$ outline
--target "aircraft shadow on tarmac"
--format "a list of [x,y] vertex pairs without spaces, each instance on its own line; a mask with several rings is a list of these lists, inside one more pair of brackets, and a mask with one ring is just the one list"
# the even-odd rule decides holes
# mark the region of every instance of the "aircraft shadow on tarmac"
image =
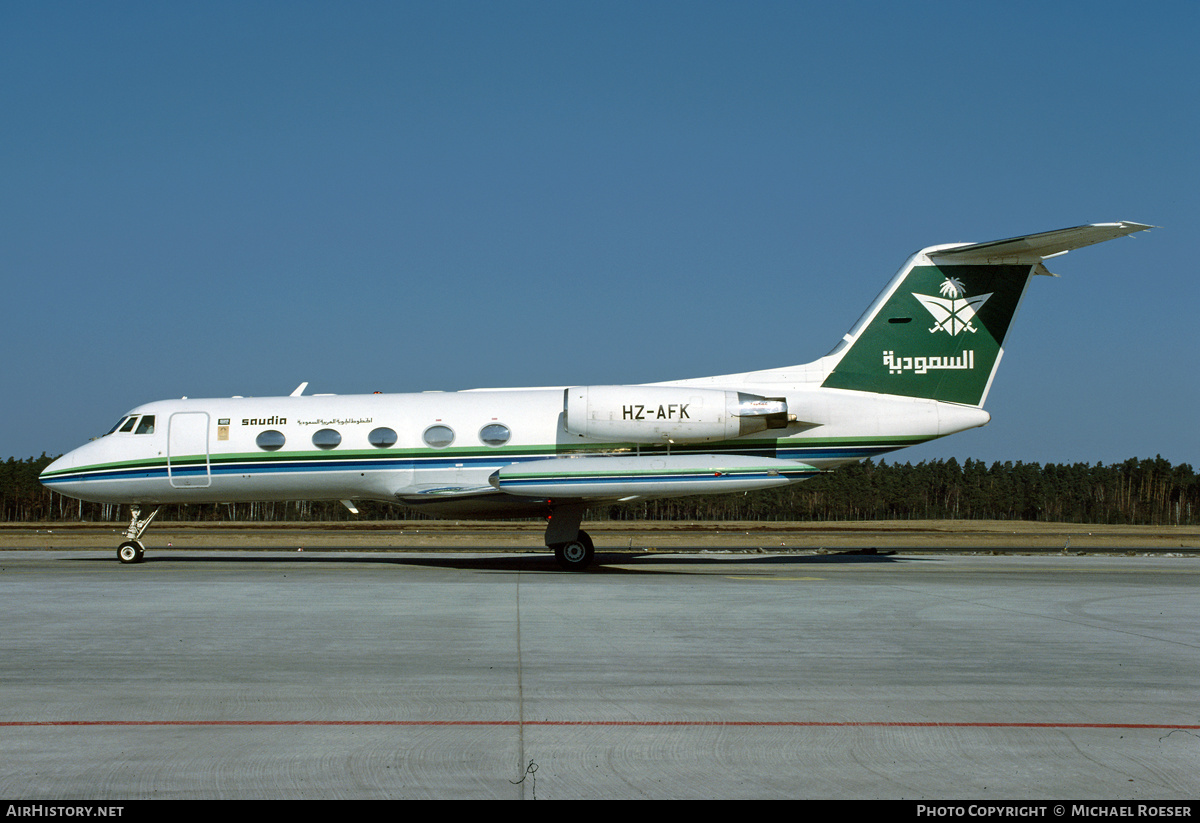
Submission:
[[[727,573],[734,567],[799,567],[828,564],[893,564],[899,559],[894,553],[859,550],[821,554],[762,554],[736,550],[719,554],[710,549],[702,554],[639,551],[597,552],[592,566],[581,572],[568,572],[561,569],[551,554],[519,552],[461,556],[484,550],[469,547],[459,547],[450,551],[430,552],[395,551],[363,551],[359,549],[331,549],[286,553],[282,550],[247,550],[232,554],[227,550],[187,550],[186,554],[148,553],[142,563],[130,568],[136,573],[137,566],[177,564],[249,563],[291,565],[331,564],[342,565],[360,564],[412,566],[481,571],[554,573],[566,575],[593,574],[696,574],[704,567],[718,567],[718,573]],[[906,557],[906,561],[931,561],[928,557],[922,558]],[[95,560],[91,558],[72,557],[75,561]]]

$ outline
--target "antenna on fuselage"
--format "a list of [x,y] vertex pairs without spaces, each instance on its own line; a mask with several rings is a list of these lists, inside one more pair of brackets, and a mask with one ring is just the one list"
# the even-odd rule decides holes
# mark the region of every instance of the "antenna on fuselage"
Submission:
[[290,396],[301,396],[309,384],[307,381],[301,383],[291,394]]

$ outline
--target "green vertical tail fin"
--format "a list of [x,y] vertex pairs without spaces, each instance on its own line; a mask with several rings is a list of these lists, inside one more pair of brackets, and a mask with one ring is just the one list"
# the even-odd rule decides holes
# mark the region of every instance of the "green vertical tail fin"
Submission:
[[932,399],[978,407],[983,405],[1003,352],[1004,342],[1031,276],[1049,273],[1041,263],[1046,257],[1150,228],[1141,224],[1124,222],[1090,225],[987,243],[929,247],[913,255],[833,353],[836,363],[822,385],[826,387]]

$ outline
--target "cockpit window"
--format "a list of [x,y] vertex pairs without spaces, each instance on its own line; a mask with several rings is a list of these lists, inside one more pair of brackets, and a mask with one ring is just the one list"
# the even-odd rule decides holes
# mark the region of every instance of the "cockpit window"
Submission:
[[150,434],[154,433],[155,421],[155,415],[143,415],[135,431],[135,434]]
[[120,432],[130,432],[133,430],[135,422],[138,420],[137,416],[129,416],[126,421],[120,428]]
[[122,417],[106,434],[105,436],[109,435],[116,431],[120,426],[128,420],[128,417]]

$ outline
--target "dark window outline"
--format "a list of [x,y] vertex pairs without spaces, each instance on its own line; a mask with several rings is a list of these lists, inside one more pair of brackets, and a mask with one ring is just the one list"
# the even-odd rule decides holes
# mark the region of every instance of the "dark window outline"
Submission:
[[[286,436],[281,432],[277,430],[264,430],[257,435],[255,442],[257,447],[265,451],[276,451],[282,448],[286,443]],[[262,438],[268,435],[278,435],[280,441],[276,444],[263,444]]]
[[[342,436],[340,432],[335,429],[329,428],[323,428],[313,433],[311,440],[312,444],[317,448],[323,450],[331,450],[337,448],[342,443]],[[327,433],[332,435],[337,439],[334,441],[322,442],[318,442],[318,437]]]
[[[390,448],[396,445],[398,441],[398,433],[393,429],[387,426],[374,428],[368,435],[368,441],[370,445],[376,448]],[[387,433],[380,440],[386,440],[390,437],[390,442],[376,442],[377,434],[382,432]]]

